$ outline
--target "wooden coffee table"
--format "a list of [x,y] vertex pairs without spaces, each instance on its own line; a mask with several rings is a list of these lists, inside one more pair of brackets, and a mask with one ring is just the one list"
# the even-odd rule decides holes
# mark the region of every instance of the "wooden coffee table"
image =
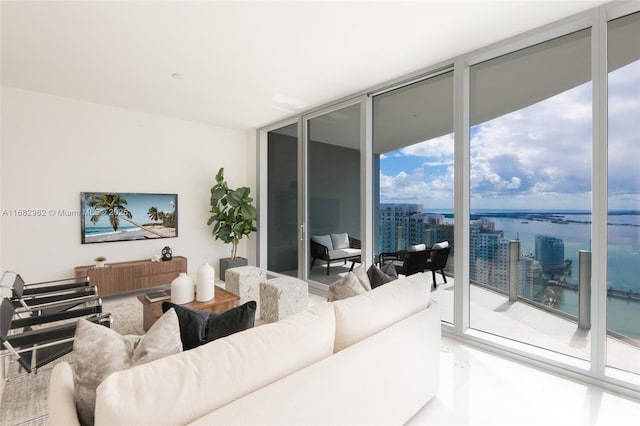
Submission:
[[[220,313],[228,310],[236,306],[239,296],[227,291],[221,287],[215,286],[215,297],[209,301],[201,302],[195,301],[181,305],[193,309],[214,313]],[[150,302],[146,299],[145,294],[141,294],[136,296],[143,306],[143,327],[146,332],[163,313],[162,308],[162,301]],[[170,301],[170,299],[166,299],[165,301]]]

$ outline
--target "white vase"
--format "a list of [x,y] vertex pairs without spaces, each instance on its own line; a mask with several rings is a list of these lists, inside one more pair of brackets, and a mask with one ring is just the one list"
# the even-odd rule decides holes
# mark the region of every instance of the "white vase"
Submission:
[[209,301],[215,297],[215,272],[213,267],[209,263],[205,263],[197,270],[197,282],[196,301]]
[[194,300],[194,284],[192,279],[185,273],[180,273],[178,277],[173,280],[171,284],[171,302],[175,304],[183,304],[191,302]]

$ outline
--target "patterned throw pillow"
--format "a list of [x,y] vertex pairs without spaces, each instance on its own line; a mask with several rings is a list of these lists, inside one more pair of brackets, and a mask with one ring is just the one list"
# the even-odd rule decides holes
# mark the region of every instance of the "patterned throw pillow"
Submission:
[[332,284],[329,288],[328,301],[330,302],[343,299],[365,293],[366,291],[360,281],[353,272],[349,272],[349,273]]
[[362,264],[361,264],[354,268],[353,269],[353,273],[355,274],[365,291],[369,291],[372,289],[372,285],[370,281],[369,277],[364,265]]
[[157,320],[145,335],[139,336],[129,335],[123,336],[114,330],[104,326],[93,323],[84,319],[79,319],[75,335],[73,350],[76,359],[73,364],[74,382],[74,397],[80,421],[84,425],[94,425],[94,417],[96,390],[100,383],[112,373],[149,362],[182,351],[178,318],[174,310],[171,310]]

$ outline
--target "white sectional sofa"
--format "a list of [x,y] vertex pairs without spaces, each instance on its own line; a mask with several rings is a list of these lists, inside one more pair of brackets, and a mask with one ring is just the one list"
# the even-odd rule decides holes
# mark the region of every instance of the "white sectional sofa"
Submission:
[[[416,274],[384,285],[359,296],[330,303],[321,302],[299,313],[274,323],[253,328],[187,351],[112,374],[98,387],[95,414],[95,425],[262,424],[294,425],[305,424],[403,424],[433,397],[437,389],[439,373],[440,313],[437,305],[430,300],[429,282],[424,274]],[[61,362],[53,370],[49,392],[49,424],[78,424],[73,399],[73,377],[69,365]]]

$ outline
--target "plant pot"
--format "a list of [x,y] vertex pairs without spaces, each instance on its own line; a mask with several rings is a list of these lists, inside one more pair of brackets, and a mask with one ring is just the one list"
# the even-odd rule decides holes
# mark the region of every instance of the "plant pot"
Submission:
[[219,263],[219,274],[220,280],[225,280],[225,270],[233,268],[243,266],[248,266],[248,259],[240,257],[236,257],[235,259],[227,258],[220,258]]

